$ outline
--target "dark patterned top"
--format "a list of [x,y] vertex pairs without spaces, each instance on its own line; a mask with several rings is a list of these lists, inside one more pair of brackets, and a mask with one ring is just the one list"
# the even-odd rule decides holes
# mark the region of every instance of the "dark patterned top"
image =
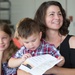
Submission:
[[16,68],[9,68],[7,63],[8,62],[2,64],[2,72],[3,70],[2,75],[17,75],[16,70],[18,69]]

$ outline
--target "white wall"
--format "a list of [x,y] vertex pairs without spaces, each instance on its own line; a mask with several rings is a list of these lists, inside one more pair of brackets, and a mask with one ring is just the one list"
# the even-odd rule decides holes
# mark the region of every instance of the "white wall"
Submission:
[[11,21],[14,26],[21,18],[27,17],[31,17],[32,18],[34,14],[35,7],[34,3],[35,5],[34,0],[10,0],[11,2]]
[[69,28],[69,34],[75,35],[75,0],[66,0],[68,1],[67,6],[67,13],[68,17],[71,16],[73,16],[73,20],[70,25]]
[[75,22],[71,22],[69,28],[69,34],[74,35],[75,35]]

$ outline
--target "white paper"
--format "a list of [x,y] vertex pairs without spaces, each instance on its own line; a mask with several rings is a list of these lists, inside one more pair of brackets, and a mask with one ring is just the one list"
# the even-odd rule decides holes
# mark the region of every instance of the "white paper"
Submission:
[[[47,70],[51,68],[61,61],[63,59],[58,60],[58,59],[54,57],[49,54],[44,54],[46,55],[42,55],[29,58],[22,64],[20,64],[22,65],[18,68],[21,69],[32,74],[33,75],[40,75],[44,74]],[[27,65],[27,63],[29,67],[30,64],[30,68],[26,66],[24,65]]]

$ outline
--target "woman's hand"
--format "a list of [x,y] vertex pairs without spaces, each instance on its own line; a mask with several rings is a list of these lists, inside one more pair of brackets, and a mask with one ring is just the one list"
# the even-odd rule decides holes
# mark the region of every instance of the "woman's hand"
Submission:
[[59,66],[63,66],[65,62],[65,58],[62,56],[60,56],[57,58],[58,60],[63,59],[56,65]]

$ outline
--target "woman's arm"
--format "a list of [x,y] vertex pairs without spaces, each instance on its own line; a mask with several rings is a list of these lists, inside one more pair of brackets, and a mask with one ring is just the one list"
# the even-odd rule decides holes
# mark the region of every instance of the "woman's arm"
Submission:
[[62,75],[75,75],[75,69],[69,68],[71,69],[67,68],[65,68],[54,66],[56,67],[54,67],[46,72],[45,74],[49,74]]
[[75,36],[72,36],[69,41],[70,48],[74,48],[75,50]]
[[[75,69],[62,68],[60,67],[54,66],[56,67],[54,67],[46,72],[45,74],[49,74],[62,75],[75,75]],[[19,69],[17,71],[17,75],[31,75],[31,74]]]
[[31,75],[31,74],[19,69],[17,71],[17,75]]

